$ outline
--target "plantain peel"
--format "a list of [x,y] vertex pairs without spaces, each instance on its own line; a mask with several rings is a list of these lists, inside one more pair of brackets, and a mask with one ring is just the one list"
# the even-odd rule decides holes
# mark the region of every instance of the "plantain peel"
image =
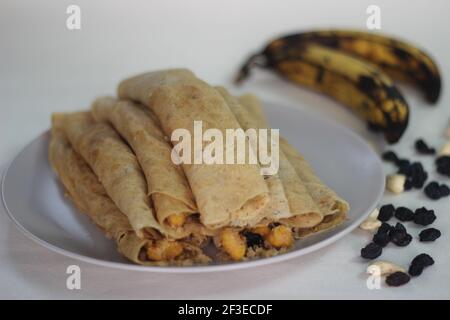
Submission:
[[383,132],[386,140],[390,143],[395,143],[400,139],[408,124],[409,108],[400,91],[396,88],[391,79],[409,82],[421,89],[429,102],[434,103],[438,100],[441,89],[441,79],[439,69],[431,57],[421,50],[408,43],[382,35],[366,32],[347,30],[325,30],[293,34],[276,39],[270,42],[261,53],[252,55],[242,67],[236,80],[239,82],[248,77],[250,70],[255,67],[262,67],[275,71],[283,77],[301,85],[325,94],[344,104],[361,117],[366,120],[370,129]]
[[283,37],[271,42],[266,48],[268,55],[272,56],[277,53],[284,52],[294,49],[303,43],[315,43],[347,53],[364,59],[376,65],[393,78],[395,79],[413,84],[423,91],[428,102],[432,103],[436,103],[440,95],[441,87],[441,78],[438,66],[429,55],[422,50],[407,42],[390,37],[381,34],[351,30],[322,30],[294,34]]
[[274,55],[263,53],[263,60],[260,56],[245,67],[244,73],[255,65],[261,66],[275,71],[283,77],[293,82],[329,96],[346,106],[352,111],[367,121],[371,129],[383,132],[386,139],[389,143],[394,143],[399,140],[407,126],[409,110],[406,102],[389,77],[374,65],[362,60],[336,50],[312,43],[307,43],[293,50],[289,50],[282,54],[278,52]]

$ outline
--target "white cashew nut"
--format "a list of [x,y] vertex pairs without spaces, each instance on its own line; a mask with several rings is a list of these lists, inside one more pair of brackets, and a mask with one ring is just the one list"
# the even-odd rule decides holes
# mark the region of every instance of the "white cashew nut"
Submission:
[[406,272],[406,270],[400,266],[397,265],[393,263],[386,261],[376,261],[372,263],[367,267],[367,273],[373,275],[380,275],[378,276],[388,275],[397,272]]
[[371,218],[369,218],[367,219],[361,223],[359,227],[364,230],[370,231],[374,231],[378,229],[381,225],[383,223],[379,220]]
[[368,217],[369,218],[374,219],[378,219],[379,211],[376,207],[370,214]]
[[386,187],[387,189],[395,194],[399,194],[403,192],[404,190],[404,185],[406,181],[406,176],[402,174],[395,174],[391,175],[388,175],[387,178],[386,183]]
[[450,141],[447,141],[441,149],[439,153],[439,155],[444,156],[450,156]]
[[379,211],[376,207],[369,215],[367,219],[362,222],[359,227],[364,230],[371,231],[373,231],[377,229],[381,226],[382,222],[376,218],[378,218]]

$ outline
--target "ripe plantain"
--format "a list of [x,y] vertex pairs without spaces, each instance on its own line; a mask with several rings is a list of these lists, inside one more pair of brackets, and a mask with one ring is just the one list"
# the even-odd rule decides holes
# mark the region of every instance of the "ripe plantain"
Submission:
[[289,35],[272,41],[265,49],[264,54],[270,56],[277,56],[286,54],[289,51],[291,55],[295,55],[295,51],[301,48],[302,43],[315,43],[347,53],[362,58],[376,65],[389,75],[394,79],[409,82],[419,87],[424,93],[427,100],[431,103],[435,103],[440,95],[441,85],[441,79],[439,70],[436,64],[430,56],[421,50],[406,42],[379,34],[360,31],[348,30],[325,30],[321,31],[313,31]]
[[365,61],[333,49],[312,43],[301,43],[294,51],[278,52],[274,56],[266,49],[262,54],[254,55],[244,66],[241,70],[238,81],[247,76],[250,68],[255,65],[266,67],[274,70],[284,77],[296,83],[328,95],[334,98],[348,107],[368,122],[370,128],[383,131],[386,139],[390,144],[398,141],[406,128],[408,122],[409,112],[408,106],[401,94],[395,87],[389,77],[375,66]]

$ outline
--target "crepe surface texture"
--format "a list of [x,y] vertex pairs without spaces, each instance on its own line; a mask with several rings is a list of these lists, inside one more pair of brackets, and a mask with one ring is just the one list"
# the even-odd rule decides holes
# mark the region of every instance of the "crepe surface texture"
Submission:
[[102,231],[107,237],[115,240],[119,251],[132,262],[143,265],[159,265],[163,266],[168,264],[181,265],[209,262],[209,258],[203,254],[201,250],[195,246],[187,243],[183,244],[184,252],[174,261],[151,261],[142,258],[142,253],[152,242],[148,239],[142,239],[137,236],[127,218],[108,196],[105,189],[89,166],[80,155],[76,153],[65,136],[63,128],[64,114],[54,114],[52,118],[52,126],[51,139],[49,147],[49,159],[52,166],[66,190],[66,194],[80,211],[84,212]]
[[[220,131],[225,138],[227,129],[238,129],[240,126],[221,95],[213,88],[190,73],[184,70],[174,70],[148,73],[123,81],[119,86],[118,91],[120,98],[138,101],[148,107],[156,116],[165,134],[170,137],[175,129],[186,129],[194,138],[194,121],[202,121],[202,130],[215,129]],[[257,164],[209,164],[183,163],[183,168],[192,190],[199,210],[202,223],[209,228],[218,228],[229,225],[238,226],[254,225],[263,218],[264,210],[270,199],[269,191]],[[225,155],[225,143],[220,151]],[[203,147],[208,143],[203,142]]]
[[158,222],[166,228],[174,227],[172,234],[176,233],[178,239],[194,232],[209,232],[198,223],[186,217],[198,213],[195,200],[181,166],[175,165],[171,158],[172,146],[161,130],[156,120],[149,110],[138,104],[128,101],[123,101],[108,97],[96,99],[91,108],[94,120],[107,122],[112,125],[130,146],[133,150],[142,169],[148,185],[148,194],[152,199]]

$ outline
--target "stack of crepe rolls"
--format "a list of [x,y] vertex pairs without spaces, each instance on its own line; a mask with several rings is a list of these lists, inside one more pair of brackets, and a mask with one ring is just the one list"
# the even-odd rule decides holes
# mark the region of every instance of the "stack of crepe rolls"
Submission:
[[[106,97],[97,99],[92,105],[90,111],[52,115],[52,137],[49,150],[50,161],[73,203],[118,244],[118,250],[132,262],[147,265],[184,265],[210,262],[210,258],[204,254],[205,246],[212,240],[218,250],[218,258],[237,260],[274,255],[291,248],[295,238],[333,227],[344,220],[349,205],[323,184],[303,157],[284,139],[280,139],[278,174],[261,175],[262,163],[226,164],[185,163],[177,165],[172,159],[175,142],[170,139],[174,130],[182,128],[194,135],[194,121],[202,121],[203,129],[217,129],[226,137],[225,129],[269,129],[257,97],[250,95],[234,98],[223,88],[210,86],[187,69],[173,69],[142,74],[121,82],[118,89],[118,98]],[[252,145],[246,151],[246,160],[250,152],[257,152],[258,146]]]

